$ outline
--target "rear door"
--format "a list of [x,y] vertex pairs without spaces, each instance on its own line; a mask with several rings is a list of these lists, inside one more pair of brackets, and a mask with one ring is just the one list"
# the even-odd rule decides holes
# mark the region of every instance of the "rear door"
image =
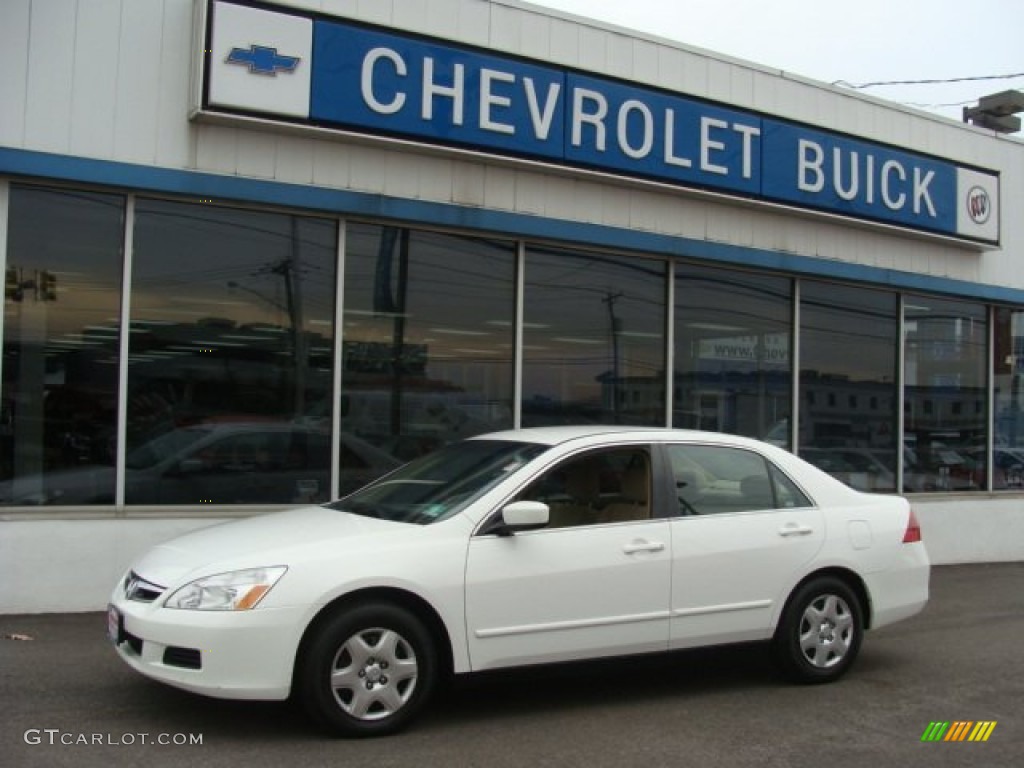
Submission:
[[784,474],[757,452],[728,446],[679,444],[666,446],[682,515],[672,522],[673,571],[672,575],[670,648],[679,648],[712,643],[760,639],[769,635],[771,617],[796,580],[824,543],[823,515]]

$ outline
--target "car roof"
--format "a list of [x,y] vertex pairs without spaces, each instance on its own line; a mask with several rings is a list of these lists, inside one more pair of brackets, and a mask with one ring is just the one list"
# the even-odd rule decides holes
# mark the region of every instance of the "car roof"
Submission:
[[753,439],[731,434],[693,430],[650,427],[605,425],[562,425],[558,426],[533,427],[482,434],[470,439],[508,440],[534,443],[553,446],[573,441],[606,438],[661,441],[700,442],[765,447],[765,443]]

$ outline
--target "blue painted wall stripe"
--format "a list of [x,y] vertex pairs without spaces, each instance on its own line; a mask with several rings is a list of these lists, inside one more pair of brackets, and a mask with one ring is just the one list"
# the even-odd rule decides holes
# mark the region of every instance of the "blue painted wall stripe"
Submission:
[[576,245],[618,249],[780,271],[808,277],[854,281],[902,291],[946,294],[964,298],[1010,304],[1024,304],[1024,290],[821,259],[799,255],[538,216],[448,204],[403,199],[380,195],[255,179],[0,147],[0,173],[37,180],[92,184],[116,187],[128,191],[183,195],[196,198],[266,204],[359,217],[387,218],[418,225],[460,228],[515,238],[557,240]]

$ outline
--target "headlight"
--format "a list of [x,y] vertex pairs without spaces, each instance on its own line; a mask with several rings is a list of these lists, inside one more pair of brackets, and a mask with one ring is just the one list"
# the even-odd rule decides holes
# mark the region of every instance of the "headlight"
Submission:
[[248,610],[255,607],[284,574],[288,568],[282,566],[257,568],[220,574],[199,579],[188,584],[175,591],[165,602],[165,607],[174,609],[231,611],[236,610]]

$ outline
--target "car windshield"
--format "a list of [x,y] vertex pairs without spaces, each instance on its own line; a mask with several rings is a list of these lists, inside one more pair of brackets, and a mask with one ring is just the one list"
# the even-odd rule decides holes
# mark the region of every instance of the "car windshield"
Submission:
[[509,441],[470,440],[445,447],[436,452],[412,461],[374,483],[338,501],[325,506],[341,511],[398,522],[429,524],[451,516],[500,481],[545,451],[547,446]]
[[188,447],[208,434],[208,430],[195,428],[185,428],[170,431],[140,446],[128,454],[126,458],[126,466],[130,469],[144,469],[152,467],[182,452]]

